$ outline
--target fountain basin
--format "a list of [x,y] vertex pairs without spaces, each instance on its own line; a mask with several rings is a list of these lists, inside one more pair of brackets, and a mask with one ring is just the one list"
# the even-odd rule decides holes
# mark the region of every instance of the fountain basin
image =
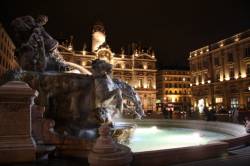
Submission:
[[126,145],[130,147],[133,152],[141,152],[158,150],[178,148],[185,147],[203,145],[216,141],[220,140],[229,139],[233,138],[233,136],[228,134],[202,130],[186,128],[174,127],[152,126],[137,126],[135,130],[132,133]]
[[244,126],[236,124],[221,122],[217,122],[190,120],[155,120],[152,119],[148,120],[143,120],[139,121],[129,120],[120,120],[114,124],[122,126],[124,124],[136,124],[139,126],[144,126],[151,127],[155,126],[161,128],[179,128],[192,129],[202,131],[206,131],[213,132],[224,135],[229,136],[225,138],[221,137],[217,140],[208,141],[207,143],[198,145],[194,145],[182,147],[164,149],[141,151],[134,151],[133,154],[134,156],[133,165],[164,165],[178,163],[186,162],[205,159],[210,158],[221,156],[227,154],[228,150],[235,147],[246,144],[250,142],[250,135],[246,133]]

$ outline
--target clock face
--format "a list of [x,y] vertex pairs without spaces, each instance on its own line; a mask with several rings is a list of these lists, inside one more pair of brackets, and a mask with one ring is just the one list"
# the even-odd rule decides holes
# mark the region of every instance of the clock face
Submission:
[[110,62],[111,58],[111,52],[107,50],[100,50],[97,55],[98,55],[98,58],[102,60],[104,60]]

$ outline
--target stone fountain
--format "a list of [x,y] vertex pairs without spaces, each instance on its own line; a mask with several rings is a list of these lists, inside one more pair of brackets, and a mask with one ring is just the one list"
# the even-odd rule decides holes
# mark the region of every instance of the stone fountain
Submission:
[[[92,62],[92,72],[74,64],[67,62],[62,58],[57,50],[58,42],[51,37],[45,30],[43,26],[49,19],[45,16],[40,16],[35,19],[29,15],[15,19],[12,23],[15,44],[17,45],[16,57],[21,69],[6,72],[0,79],[0,164],[19,162],[27,162],[36,160],[36,156],[47,154],[51,151],[55,151],[58,156],[88,157],[89,164],[92,166],[106,165],[121,166],[129,165],[132,159],[132,155],[130,149],[125,146],[116,143],[110,135],[115,136],[118,141],[125,141],[129,134],[128,126],[125,131],[120,127],[114,126],[113,121],[115,117],[128,114],[136,116],[140,119],[144,115],[139,97],[132,87],[122,81],[112,78],[111,74],[112,70],[112,65],[104,61],[97,59]],[[222,140],[209,143],[205,145],[185,147],[174,149],[165,149],[153,151],[133,152],[133,165],[154,165],[171,164],[196,160],[200,160],[219,156],[228,151],[228,147],[232,148],[240,145],[249,144],[250,135],[245,133],[245,128],[239,125],[216,122],[190,121],[168,121],[164,120],[160,121],[148,120],[150,121],[137,121],[138,125],[142,124],[151,125],[166,125],[199,129],[209,129],[213,131],[227,132],[235,137],[231,139]],[[130,108],[123,102],[124,98],[134,104],[134,109],[130,110],[123,108]],[[71,72],[76,69],[82,74],[75,74]],[[128,120],[125,120],[127,125]]]
[[[0,80],[0,85],[9,86],[13,81],[17,81],[25,86],[38,91],[37,96],[27,107],[31,114],[31,139],[34,139],[34,145],[38,151],[39,147],[50,146],[55,146],[58,155],[80,157],[86,157],[89,152],[92,148],[95,141],[98,136],[98,128],[104,123],[113,128],[113,118],[127,114],[141,118],[144,114],[140,100],[138,95],[131,86],[122,81],[112,78],[112,65],[102,60],[97,59],[92,62],[92,71],[83,68],[65,61],[57,50],[58,42],[49,35],[45,30],[43,26],[48,20],[48,16],[40,16],[35,19],[30,16],[24,16],[15,19],[11,24],[13,31],[14,41],[16,45],[16,58],[21,68],[20,70],[12,70],[5,73]],[[124,109],[124,98],[132,102],[134,106],[133,110]],[[79,70],[81,74],[70,73],[75,69]],[[0,97],[0,104],[4,105],[3,97]],[[14,96],[15,88],[11,90]],[[6,111],[12,111],[5,107],[4,107]],[[1,113],[5,110],[0,109]],[[5,114],[0,115],[5,117]]]

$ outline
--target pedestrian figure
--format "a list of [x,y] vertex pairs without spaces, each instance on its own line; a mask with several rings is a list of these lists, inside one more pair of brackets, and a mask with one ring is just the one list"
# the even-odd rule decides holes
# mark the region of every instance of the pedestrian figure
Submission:
[[238,119],[239,113],[238,109],[235,108],[233,111],[233,121],[234,123],[238,123],[240,121]]
[[162,111],[163,113],[164,118],[167,119],[168,117],[168,111],[166,107],[163,107]]

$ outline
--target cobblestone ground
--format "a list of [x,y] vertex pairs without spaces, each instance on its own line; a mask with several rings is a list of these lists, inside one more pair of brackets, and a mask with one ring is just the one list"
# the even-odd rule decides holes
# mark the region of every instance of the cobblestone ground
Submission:
[[[227,155],[221,156],[221,157],[204,160],[197,161],[186,163],[170,165],[172,166],[249,166],[250,164],[250,146],[246,146],[248,147],[244,147],[237,150],[233,150]],[[51,159],[47,161],[39,161],[32,163],[15,164],[5,165],[8,166],[88,166],[88,162],[86,160],[82,160],[73,158],[62,159],[56,158],[58,159]],[[168,166],[170,166],[169,165],[165,165]]]
[[226,156],[222,156],[222,157],[205,160],[191,162],[187,163],[171,165],[174,166],[249,166],[250,164],[250,146],[246,146],[248,147],[241,148],[237,150],[230,151],[230,153]]

